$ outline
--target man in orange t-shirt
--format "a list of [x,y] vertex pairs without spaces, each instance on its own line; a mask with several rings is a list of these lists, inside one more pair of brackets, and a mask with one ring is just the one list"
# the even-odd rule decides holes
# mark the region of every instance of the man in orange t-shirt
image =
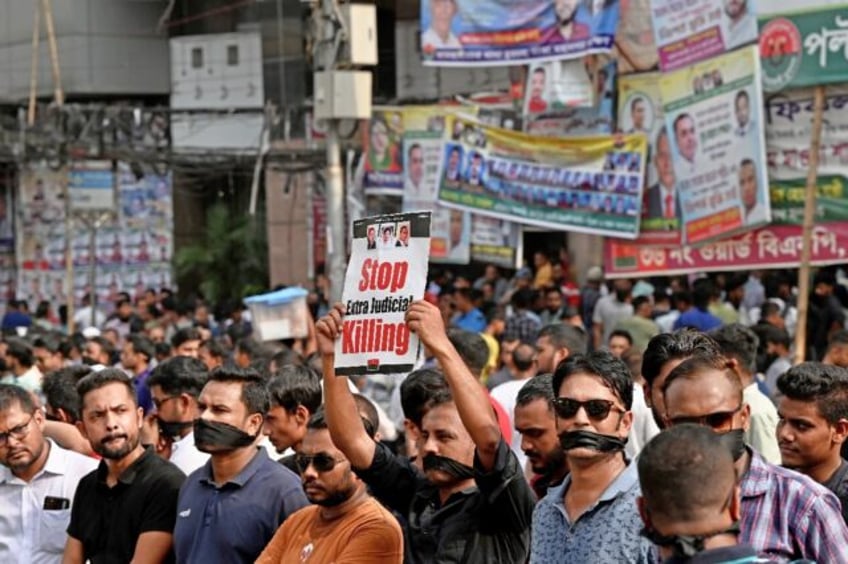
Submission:
[[[343,562],[347,564],[401,563],[403,559],[403,537],[400,526],[394,516],[368,494],[365,485],[351,470],[350,462],[332,442],[322,410],[311,417],[307,426],[307,431],[295,460],[300,472],[306,496],[313,505],[299,510],[284,522],[257,560],[257,564]],[[373,430],[366,424],[366,431],[372,434]]]

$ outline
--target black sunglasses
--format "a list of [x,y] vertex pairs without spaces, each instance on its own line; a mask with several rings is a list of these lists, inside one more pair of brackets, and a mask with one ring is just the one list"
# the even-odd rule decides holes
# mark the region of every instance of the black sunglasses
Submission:
[[732,420],[735,414],[742,409],[741,403],[737,408],[731,411],[726,411],[716,412],[701,416],[693,417],[682,416],[668,419],[671,426],[686,424],[694,424],[709,427],[714,430],[720,431],[725,430],[732,426]]
[[332,471],[336,464],[342,462],[325,453],[319,453],[315,455],[309,455],[299,454],[295,455],[295,463],[301,473],[305,472],[311,464],[317,472],[327,472]]
[[606,419],[609,415],[610,411],[614,411],[625,414],[625,410],[615,407],[615,403],[611,400],[597,399],[593,399],[585,401],[581,401],[565,397],[558,397],[553,400],[553,406],[556,413],[560,418],[567,419],[575,417],[581,407],[585,409],[587,416],[591,419],[598,421]]

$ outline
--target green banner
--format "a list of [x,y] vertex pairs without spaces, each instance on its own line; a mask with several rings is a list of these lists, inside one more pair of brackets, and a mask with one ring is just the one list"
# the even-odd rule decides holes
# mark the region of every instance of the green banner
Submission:
[[[833,175],[818,176],[815,220],[817,224],[829,222],[841,222],[848,221],[848,181],[845,177]],[[770,193],[772,208],[773,224],[782,224],[801,225],[803,220],[806,180],[802,179],[797,180],[775,181],[770,182]]]
[[788,88],[848,82],[848,4],[840,6],[831,6],[821,9],[774,15],[759,19],[760,31],[759,47],[762,61],[763,85],[765,92],[775,92]]

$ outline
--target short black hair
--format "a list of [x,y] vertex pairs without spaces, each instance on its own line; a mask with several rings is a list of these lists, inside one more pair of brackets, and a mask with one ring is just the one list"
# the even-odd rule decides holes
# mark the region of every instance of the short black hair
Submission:
[[570,354],[586,354],[588,345],[586,334],[576,327],[568,324],[560,323],[552,323],[541,328],[536,339],[547,337],[555,348],[567,348]]
[[110,362],[114,358],[115,352],[115,347],[111,341],[102,336],[96,336],[86,340],[89,342],[92,342],[97,344],[100,348],[102,352],[106,354],[110,358]]
[[738,323],[733,323],[719,327],[709,332],[710,337],[718,344],[720,350],[724,356],[737,360],[743,369],[749,374],[756,373],[757,352],[759,345],[759,338],[752,330]]
[[550,406],[555,397],[553,391],[552,374],[541,374],[530,378],[520,389],[516,397],[516,406],[523,406],[539,399],[545,400]]
[[304,360],[301,354],[287,346],[283,346],[283,348],[275,353],[271,358],[271,364],[272,362],[277,370],[278,370],[286,366],[295,365],[300,365],[304,364]]
[[489,349],[484,340],[480,334],[455,328],[448,329],[447,336],[468,369],[478,379],[489,362]]
[[781,315],[781,308],[778,304],[773,301],[769,300],[762,304],[760,311],[760,319],[764,321],[769,317],[773,315]]
[[822,416],[829,424],[834,425],[841,419],[848,419],[848,370],[837,366],[825,365],[819,362],[805,362],[791,368],[777,379],[777,385],[779,392],[789,399],[815,403]]
[[6,340],[6,354],[16,359],[18,363],[27,368],[32,367],[34,363],[34,356],[32,348],[26,341],[18,338],[10,338]]
[[145,356],[149,362],[155,358],[156,348],[152,340],[146,336],[138,334],[134,334],[127,337],[127,342],[131,344],[135,353],[139,353]]
[[174,349],[178,348],[183,344],[190,341],[201,341],[201,336],[199,330],[194,327],[185,327],[175,332],[171,339],[171,344]]
[[316,413],[322,404],[322,393],[321,380],[317,373],[309,367],[305,365],[286,364],[277,370],[268,381],[267,386],[272,406],[279,406],[290,413],[294,412],[299,405],[303,406],[312,414]]
[[438,370],[430,368],[423,368],[410,373],[400,385],[400,392],[402,409],[405,417],[419,427],[426,412],[434,406],[453,401],[450,389],[442,373]]
[[554,396],[558,396],[559,391],[566,378],[575,374],[587,374],[600,378],[605,386],[609,388],[615,396],[619,398],[627,410],[631,410],[633,398],[633,382],[628,367],[620,360],[607,351],[600,350],[584,354],[571,355],[567,358],[556,368],[552,380],[552,391]]
[[743,394],[744,388],[740,378],[726,358],[719,353],[698,353],[685,360],[671,371],[663,385],[662,392],[664,397],[673,382],[678,380],[695,381],[702,377],[705,372],[719,372],[723,374],[738,396],[739,402],[743,402]]
[[665,430],[651,440],[641,452],[637,463],[642,495],[649,511],[669,521],[684,522],[699,520],[705,515],[712,514],[724,506],[735,484],[735,473],[733,457],[720,435],[709,428],[693,424],[681,424]]
[[270,409],[270,398],[265,382],[260,373],[251,368],[244,369],[233,366],[223,366],[215,369],[209,374],[208,382],[234,383],[241,384],[242,388],[241,400],[246,406],[249,414],[259,413],[264,417]]
[[686,329],[673,333],[663,333],[652,338],[649,342],[643,355],[642,375],[650,387],[662,370],[663,366],[669,361],[686,359],[696,354],[703,353],[720,354],[719,347],[712,338],[698,331]]
[[633,297],[632,302],[632,306],[634,311],[638,310],[640,307],[646,303],[650,303],[651,300],[649,296],[643,295]]
[[532,306],[532,305],[536,299],[537,292],[529,288],[522,288],[513,294],[511,301],[512,306],[517,309],[526,309]]
[[633,338],[630,332],[626,330],[622,329],[615,329],[609,334],[608,342],[614,337],[619,337],[624,338],[632,347],[633,343]]
[[108,367],[98,371],[93,372],[79,380],[76,387],[79,395],[81,410],[84,405],[85,396],[89,393],[114,383],[122,384],[127,390],[133,401],[136,406],[138,405],[135,388],[129,376],[122,369]]
[[379,427],[379,415],[375,406],[368,398],[361,394],[353,394],[354,401],[369,437],[374,438]]
[[791,340],[786,330],[778,327],[767,326],[762,329],[763,342],[770,343],[783,346],[788,349],[791,345]]
[[530,369],[533,365],[536,359],[536,348],[528,343],[521,343],[512,351],[512,359],[515,366],[519,371],[525,371]]
[[5,411],[11,408],[15,403],[19,404],[22,412],[31,413],[36,409],[36,404],[31,394],[23,388],[17,385],[0,383],[0,411]]
[[40,335],[32,340],[32,348],[42,348],[53,354],[62,352],[61,348],[62,342],[61,336],[49,333]]
[[197,398],[207,381],[209,372],[205,364],[197,358],[182,356],[177,356],[166,360],[155,367],[146,381],[148,388],[159,386],[166,395],[176,396],[184,393]]
[[[305,429],[309,430],[328,430],[328,425],[325,411],[323,406],[310,416]],[[366,432],[372,440],[375,437],[377,428],[373,426],[371,421],[360,415],[360,417]]]
[[827,347],[826,352],[830,351],[834,348],[838,346],[844,345],[848,345],[848,330],[842,330],[834,332],[829,338]]
[[87,376],[92,372],[90,367],[83,365],[75,365],[61,368],[45,375],[42,384],[42,391],[45,397],[46,403],[54,409],[61,409],[70,416],[72,424],[80,419],[81,401],[76,385],[83,378]]
[[211,356],[218,358],[223,359],[227,356],[228,352],[222,343],[218,339],[213,338],[205,340],[201,343],[200,347],[205,349],[209,352]]
[[270,359],[271,355],[267,347],[258,341],[251,337],[243,337],[237,341],[236,346],[237,351],[246,354],[252,362],[259,359]]
[[701,279],[696,281],[693,285],[692,297],[694,306],[698,309],[704,311],[708,310],[710,301],[712,300],[715,295],[715,285],[710,279]]

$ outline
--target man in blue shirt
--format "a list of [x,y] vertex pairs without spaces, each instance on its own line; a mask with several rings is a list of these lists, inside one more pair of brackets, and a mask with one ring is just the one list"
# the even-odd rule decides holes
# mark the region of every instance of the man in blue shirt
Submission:
[[458,312],[451,322],[453,326],[466,331],[477,333],[483,332],[487,326],[487,322],[484,315],[474,304],[473,295],[475,291],[469,288],[460,288],[455,291],[454,297],[456,309]]
[[188,477],[179,494],[174,540],[177,563],[232,562],[254,562],[288,516],[308,504],[298,476],[283,466],[270,459],[263,448],[255,446],[262,433],[264,418],[270,407],[269,395],[260,375],[252,369],[220,368],[212,372],[198,400],[200,418],[195,421],[194,438],[197,449],[211,454],[210,460]]
[[692,328],[703,332],[707,332],[720,326],[724,323],[718,317],[709,312],[709,305],[713,292],[713,284],[708,280],[698,280],[694,286],[692,294],[694,306],[682,313],[675,322],[673,328],[676,330],[686,328]]
[[636,506],[636,500],[640,493],[636,466],[628,463],[623,452],[633,420],[632,407],[633,383],[627,366],[607,351],[597,351],[584,355],[570,356],[557,367],[552,382],[555,398],[553,402],[560,442],[565,453],[570,473],[560,486],[549,489],[547,496],[540,501],[533,514],[530,563],[577,562],[588,564],[617,563],[648,564],[656,561],[654,548],[651,542],[639,535],[642,525]]

